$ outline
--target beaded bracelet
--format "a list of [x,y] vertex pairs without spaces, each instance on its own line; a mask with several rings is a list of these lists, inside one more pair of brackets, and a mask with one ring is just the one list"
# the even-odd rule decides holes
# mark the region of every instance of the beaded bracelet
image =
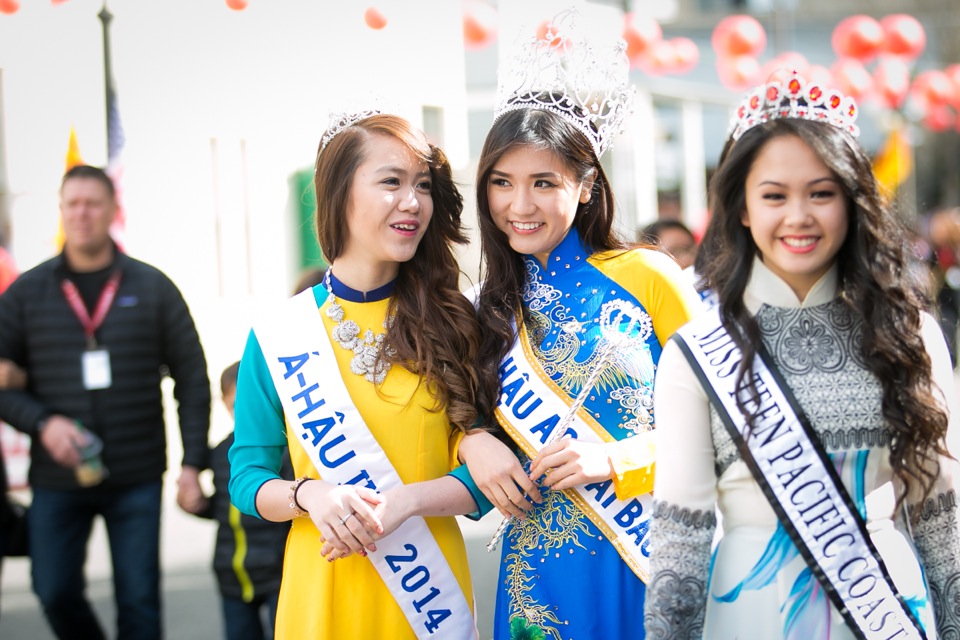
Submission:
[[297,492],[302,484],[311,479],[313,479],[306,476],[302,476],[291,483],[289,491],[289,505],[295,517],[303,517],[309,515],[308,511],[302,508],[297,499]]

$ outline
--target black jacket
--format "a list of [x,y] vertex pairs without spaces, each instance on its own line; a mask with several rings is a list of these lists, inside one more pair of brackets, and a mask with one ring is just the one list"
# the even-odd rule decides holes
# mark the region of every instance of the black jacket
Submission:
[[[247,601],[279,592],[285,548],[290,526],[289,522],[273,522],[240,513],[231,503],[228,490],[230,471],[228,452],[235,438],[232,432],[210,452],[210,466],[213,471],[214,493],[210,498],[210,508],[199,516],[217,520],[219,524],[214,552],[213,564],[221,594],[226,597]],[[285,451],[280,472],[281,477],[293,481],[293,471],[289,456]]]
[[166,373],[173,377],[184,450],[183,464],[205,469],[211,397],[205,358],[190,311],[175,284],[158,269],[118,252],[111,269],[103,271],[103,282],[114,268],[123,273],[115,299],[96,335],[97,343],[109,350],[113,384],[106,389],[92,391],[84,389],[81,358],[86,346],[84,331],[61,290],[61,281],[70,274],[62,254],[22,274],[0,297],[0,357],[11,359],[26,370],[29,380],[26,391],[0,391],[0,418],[32,437],[29,483],[33,486],[54,489],[77,488],[74,472],[55,463],[38,440],[37,424],[52,413],[74,418],[104,441],[102,460],[109,474],[107,483],[121,485],[160,480],[166,467],[166,445],[161,382]]

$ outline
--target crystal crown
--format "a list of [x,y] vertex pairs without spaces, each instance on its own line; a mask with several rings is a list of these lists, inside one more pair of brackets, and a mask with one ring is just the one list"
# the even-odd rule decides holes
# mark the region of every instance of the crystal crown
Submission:
[[572,8],[558,14],[547,27],[545,35],[521,38],[514,53],[501,64],[498,74],[498,85],[494,120],[511,111],[528,108],[547,110],[564,117],[587,136],[598,158],[611,146],[615,137],[622,132],[625,121],[632,108],[634,91],[629,82],[629,60],[626,54],[626,43],[621,39],[607,50],[596,50],[582,34],[579,24],[579,10]]
[[321,151],[325,148],[334,137],[349,127],[366,118],[383,113],[378,109],[365,109],[357,111],[331,113],[328,125],[321,138]]

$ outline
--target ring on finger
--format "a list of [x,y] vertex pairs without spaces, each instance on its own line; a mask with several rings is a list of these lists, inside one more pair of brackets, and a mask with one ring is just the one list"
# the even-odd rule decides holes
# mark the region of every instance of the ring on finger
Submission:
[[356,516],[354,512],[351,512],[345,516],[340,518],[340,522],[345,525],[346,521],[352,516]]

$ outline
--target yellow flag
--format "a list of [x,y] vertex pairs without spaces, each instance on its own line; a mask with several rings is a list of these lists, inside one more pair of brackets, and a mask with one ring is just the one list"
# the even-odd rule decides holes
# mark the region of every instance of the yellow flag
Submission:
[[71,127],[68,144],[68,148],[66,156],[66,163],[65,171],[67,171],[73,167],[84,163],[80,153],[75,128]]
[[[68,143],[68,147],[65,160],[65,172],[73,167],[84,163],[80,153],[75,128],[71,126]],[[62,250],[65,239],[62,223],[62,219],[58,218],[58,228],[56,236],[56,246],[58,251]]]
[[874,160],[873,167],[875,176],[882,192],[889,197],[893,196],[899,187],[913,171],[912,149],[902,130],[898,128],[892,131]]

